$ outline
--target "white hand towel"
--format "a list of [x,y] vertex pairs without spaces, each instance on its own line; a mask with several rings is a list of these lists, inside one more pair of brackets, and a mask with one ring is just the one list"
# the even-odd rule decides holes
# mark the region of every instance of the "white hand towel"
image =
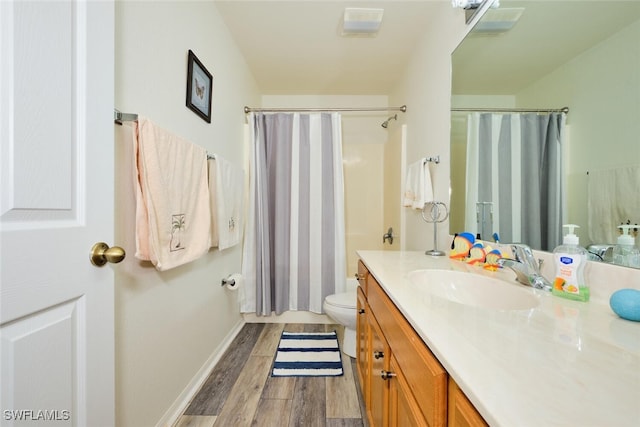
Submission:
[[637,196],[637,190],[640,186],[640,167],[635,166],[596,171],[590,171],[588,178],[588,229],[589,239],[595,243],[603,243],[615,244],[619,234],[617,226],[630,219],[634,224],[637,220],[637,215],[640,211],[640,200]]
[[136,209],[136,258],[151,261],[158,270],[162,271],[170,269],[197,259],[208,251],[210,235],[210,214],[207,175],[206,150],[178,137],[155,125],[147,119],[139,117],[133,128],[134,154],[137,170]]
[[241,239],[243,226],[242,215],[242,208],[244,184],[244,170],[216,154],[215,159],[209,159],[209,182],[211,210],[211,245],[221,250],[231,247],[239,243]]
[[407,175],[405,183],[405,189],[403,193],[403,206],[421,210],[425,204],[434,201],[432,181],[428,163],[421,160],[410,165],[407,170]]

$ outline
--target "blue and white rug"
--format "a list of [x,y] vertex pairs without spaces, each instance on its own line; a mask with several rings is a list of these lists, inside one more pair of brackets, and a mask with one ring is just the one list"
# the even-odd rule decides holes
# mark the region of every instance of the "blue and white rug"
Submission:
[[336,332],[319,333],[289,332],[283,331],[274,361],[272,372],[272,377],[303,376],[343,376],[343,369],[338,341]]

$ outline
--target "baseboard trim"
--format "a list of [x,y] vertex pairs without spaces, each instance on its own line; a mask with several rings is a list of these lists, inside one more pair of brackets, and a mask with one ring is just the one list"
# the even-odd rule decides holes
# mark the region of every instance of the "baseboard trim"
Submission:
[[225,338],[218,346],[199,370],[182,392],[157,423],[155,427],[169,427],[174,425],[178,420],[202,386],[215,366],[229,347],[242,328],[247,323],[242,317]]
[[286,311],[279,315],[273,314],[270,316],[258,316],[254,313],[242,313],[245,323],[297,323],[320,324],[331,324],[336,322],[334,321],[325,314],[317,314],[312,312],[302,311]]

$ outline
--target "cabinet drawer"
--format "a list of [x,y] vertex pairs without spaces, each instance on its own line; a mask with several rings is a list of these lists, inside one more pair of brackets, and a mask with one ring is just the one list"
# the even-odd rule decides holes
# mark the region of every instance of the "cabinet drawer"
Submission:
[[407,384],[421,408],[424,417],[431,427],[446,425],[447,397],[447,373],[404,317],[375,280],[369,280],[368,285],[368,303],[377,320],[394,356],[406,376]]
[[362,288],[363,292],[366,297],[367,294],[367,281],[370,274],[368,270],[364,264],[361,260],[358,260],[358,271],[356,277],[358,281],[360,288]]

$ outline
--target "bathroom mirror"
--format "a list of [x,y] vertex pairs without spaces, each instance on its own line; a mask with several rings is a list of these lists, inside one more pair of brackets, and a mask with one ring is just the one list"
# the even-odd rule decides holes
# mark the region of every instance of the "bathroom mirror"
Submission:
[[493,2],[493,0],[482,0],[481,2],[476,4],[476,2],[468,2],[474,4],[474,6],[465,9],[465,21],[467,24],[471,23],[476,16],[482,9],[485,4],[489,2]]
[[[640,210],[623,218],[614,205],[603,213],[589,216],[588,197],[589,180],[603,171],[640,167],[640,60],[640,1],[534,1],[500,0],[500,8],[490,8],[452,54],[452,109],[557,109],[568,106],[563,147],[562,173],[564,185],[563,221],[580,225],[578,233],[582,247],[594,244],[614,244],[617,236],[616,226],[623,222],[640,223]],[[465,231],[465,209],[476,211],[476,206],[465,207],[465,194],[467,117],[469,112],[451,112],[451,175],[450,234]],[[627,191],[628,197],[640,206],[640,191]],[[606,229],[606,238],[601,231],[594,234],[593,228]],[[536,248],[551,251],[552,247]]]

